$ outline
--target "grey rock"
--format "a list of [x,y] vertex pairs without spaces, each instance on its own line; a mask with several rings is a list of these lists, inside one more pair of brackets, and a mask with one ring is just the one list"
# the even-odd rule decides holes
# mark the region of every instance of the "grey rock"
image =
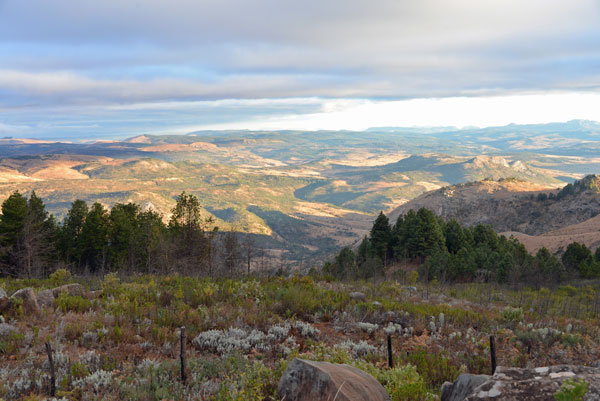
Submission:
[[349,294],[349,295],[351,299],[364,301],[366,299],[366,295],[364,293],[360,292],[353,292]]
[[32,288],[28,287],[17,291],[11,296],[11,299],[15,299],[19,298],[23,300],[22,307],[23,312],[25,315],[34,314],[39,314],[40,310],[37,300],[36,294]]
[[4,289],[0,287],[0,313],[2,313],[9,305],[9,299],[7,294]]
[[583,399],[585,401],[600,400],[600,369],[595,367],[568,365],[556,365],[558,366],[543,367],[528,369],[498,367],[492,378],[476,389],[466,400],[470,401],[481,400],[500,400],[507,401],[530,400],[534,401],[553,400],[556,393],[566,379],[585,380],[588,384],[588,390]]
[[[442,401],[519,401],[523,400],[538,401],[555,400],[554,395],[558,392],[565,381],[569,379],[582,380],[588,383],[588,389],[583,399],[585,401],[600,400],[600,368],[588,366],[566,365],[532,368],[520,368],[498,367],[494,375],[472,390],[465,398],[461,398],[464,392],[459,393],[457,384],[463,375],[453,384],[445,383],[442,387]],[[449,398],[452,394],[455,388],[457,393],[456,398]]]
[[17,332],[16,328],[13,326],[9,324],[5,323],[0,323],[0,338],[5,337],[13,333]]
[[489,375],[483,375],[461,374],[454,383],[447,382],[443,384],[441,391],[441,401],[462,401],[473,392],[473,390],[491,378]]
[[53,294],[52,290],[47,289],[47,290],[40,291],[37,295],[38,305],[42,307],[52,307],[55,298]]
[[85,288],[79,283],[71,283],[73,284],[68,284],[52,289],[52,294],[53,292],[54,297],[58,297],[62,293],[64,292],[72,296],[85,296],[86,292]]
[[382,385],[371,376],[361,370],[348,365],[333,364],[326,362],[316,362],[296,358],[288,366],[281,378],[278,385],[279,398],[288,401],[324,401],[328,400],[345,401],[389,401],[389,397]]

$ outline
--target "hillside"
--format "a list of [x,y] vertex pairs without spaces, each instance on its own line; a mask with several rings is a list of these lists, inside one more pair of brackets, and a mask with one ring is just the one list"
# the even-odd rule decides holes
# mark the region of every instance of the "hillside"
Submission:
[[524,243],[530,251],[535,251],[543,246],[558,252],[575,240],[596,248],[600,242],[598,229],[600,206],[600,194],[598,188],[600,176],[592,175],[568,185],[563,190],[553,189],[523,181],[510,179],[497,181],[487,180],[445,187],[425,194],[394,210],[390,215],[392,220],[412,209],[426,207],[447,219],[457,219],[461,224],[469,226],[481,223],[490,224],[496,231],[515,236]]
[[[12,139],[0,140],[0,200],[16,190],[23,192],[35,190],[60,221],[73,200],[80,198],[90,203],[98,201],[108,207],[118,202],[136,202],[142,205],[150,205],[167,218],[176,195],[185,190],[198,196],[206,214],[213,214],[221,230],[230,228],[263,236],[274,252],[286,250],[297,259],[323,260],[337,247],[354,243],[362,237],[379,211],[389,212],[429,191],[471,181],[514,177],[522,181],[506,181],[508,199],[513,192],[537,194],[563,185],[599,167],[600,152],[589,151],[586,157],[562,153],[561,146],[586,143],[586,149],[592,149],[597,125],[574,122],[549,126],[512,126],[475,130],[375,129],[361,132],[339,131],[203,131],[182,135],[142,135],[126,140],[99,141],[87,143],[46,142]],[[475,223],[494,211],[494,206],[479,205],[473,200],[492,190],[490,181],[478,190],[468,185],[461,188],[478,194],[465,194],[467,208],[461,212],[461,205],[452,206],[452,197],[443,197],[444,202],[429,200],[434,210],[453,209],[455,214],[477,212],[469,218]],[[512,205],[514,216],[504,220],[516,223],[502,225],[502,230],[536,234],[563,227],[537,217],[524,221],[517,220],[518,214],[529,213],[517,197]],[[592,216],[584,211],[567,220],[565,224],[576,224]],[[498,197],[503,192],[498,186],[493,190]],[[542,206],[552,212],[551,202]],[[536,205],[534,213],[543,212]]]

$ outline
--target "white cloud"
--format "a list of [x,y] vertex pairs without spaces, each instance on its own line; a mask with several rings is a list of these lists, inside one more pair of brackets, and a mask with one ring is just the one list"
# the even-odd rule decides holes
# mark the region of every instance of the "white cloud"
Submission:
[[321,112],[301,115],[274,116],[270,118],[260,118],[232,123],[204,126],[195,128],[216,129],[265,129],[269,130],[288,129],[315,130],[323,129],[340,130],[362,130],[373,127],[448,126],[464,127],[471,126],[487,127],[512,124],[544,123],[577,119],[583,119],[600,121],[600,111],[597,106],[600,102],[600,94],[582,93],[552,93],[506,96],[482,97],[466,97],[415,99],[399,101],[348,100],[344,99],[323,101]]

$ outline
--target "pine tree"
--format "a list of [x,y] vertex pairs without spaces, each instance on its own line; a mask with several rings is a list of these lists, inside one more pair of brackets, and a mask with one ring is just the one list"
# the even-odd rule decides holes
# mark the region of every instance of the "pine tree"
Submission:
[[392,236],[391,228],[390,226],[388,217],[381,211],[374,223],[370,233],[369,239],[375,253],[385,265],[389,259],[390,253],[390,244]]
[[53,253],[56,234],[56,226],[53,217],[48,215],[42,200],[33,191],[28,199],[16,191],[2,203],[2,216],[0,220],[0,240],[2,248],[3,273],[18,276],[22,276],[30,278],[44,275],[50,263]]
[[466,237],[463,229],[457,220],[453,219],[445,224],[444,231],[445,243],[446,247],[451,254],[456,254],[459,250],[468,246],[467,237]]
[[60,229],[59,240],[59,252],[62,259],[67,263],[75,263],[77,267],[81,266],[83,254],[83,248],[81,235],[85,221],[89,211],[88,205],[85,201],[77,199],[71,204],[71,208],[69,209]]
[[108,255],[109,241],[110,221],[108,212],[100,203],[96,202],[92,206],[86,217],[85,222],[82,228],[80,245],[82,253],[82,262],[93,272],[104,272],[108,267]]
[[435,215],[429,210],[425,208],[421,208],[417,213],[417,217],[418,223],[416,233],[416,240],[417,246],[416,255],[424,259],[434,253],[445,249],[445,242],[442,230]]

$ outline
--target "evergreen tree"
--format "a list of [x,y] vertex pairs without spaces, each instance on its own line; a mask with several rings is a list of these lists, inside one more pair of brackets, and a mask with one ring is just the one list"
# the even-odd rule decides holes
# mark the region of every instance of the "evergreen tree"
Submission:
[[406,255],[411,259],[416,258],[419,253],[419,239],[417,236],[417,232],[419,225],[419,220],[415,211],[411,209],[407,213],[404,218],[404,224],[403,224],[400,236],[400,244],[402,245]]
[[584,262],[588,262],[584,267],[583,265],[586,274],[589,266],[593,261],[593,257],[591,251],[584,245],[577,242],[572,242],[574,243],[569,244],[565,252],[562,256],[562,261],[567,269],[579,271],[580,269],[580,265]]
[[344,247],[336,257],[335,262],[332,267],[333,268],[332,274],[337,277],[342,279],[349,278],[356,278],[358,275],[356,260],[356,256],[352,250],[348,247]]
[[542,284],[547,284],[558,283],[561,278],[563,267],[561,263],[556,256],[552,254],[549,250],[543,247],[537,251],[535,258],[534,269],[536,273],[535,276],[535,282]]
[[428,256],[445,249],[445,242],[442,230],[435,215],[429,210],[425,208],[421,208],[417,213],[417,219],[416,242],[417,245],[416,256],[421,257],[423,261]]
[[5,200],[2,205],[2,215],[0,219],[0,239],[2,268],[3,274],[30,278],[44,275],[52,259],[56,229],[53,217],[49,216],[41,199],[33,192],[28,199],[16,191]]
[[390,226],[388,217],[381,211],[376,219],[370,232],[370,236],[369,238],[375,254],[385,265],[389,259],[390,253],[390,244],[392,236],[391,228]]
[[82,254],[82,259],[83,265],[90,269],[92,273],[103,272],[108,268],[109,235],[110,233],[110,219],[108,211],[99,203],[95,202],[86,217],[81,233],[81,239],[80,243]]
[[201,210],[199,200],[195,195],[183,192],[176,198],[177,202],[175,206],[172,210],[172,215],[168,225],[173,243],[173,247],[176,257],[172,258],[176,263],[175,267],[180,270],[190,272],[201,268],[204,262],[209,261],[209,242],[206,237],[204,231],[208,225],[212,224],[212,219],[203,219],[201,215]]
[[455,254],[461,249],[468,247],[467,237],[466,236],[463,229],[457,220],[453,219],[445,224],[444,231],[445,243],[446,247],[450,253]]
[[75,263],[77,267],[81,267],[83,254],[83,247],[81,235],[86,218],[89,212],[88,204],[85,201],[77,199],[71,204],[71,208],[69,209],[61,227],[59,237],[59,252],[62,259],[68,263]]
[[143,246],[139,241],[138,235],[140,227],[138,220],[138,215],[140,211],[139,205],[132,203],[125,204],[117,203],[112,208],[109,215],[109,235],[110,247],[109,252],[111,264],[116,268],[125,267],[132,269],[140,262],[140,252]]
[[161,271],[165,271],[167,266],[167,250],[168,246],[165,240],[166,234],[166,227],[162,219],[162,215],[152,210],[142,212],[138,214],[138,230],[136,234],[136,241],[138,249],[141,255],[140,265],[146,272],[151,273]]
[[15,245],[25,222],[27,214],[27,199],[17,191],[14,191],[2,204],[2,215],[0,221],[0,238],[3,247],[11,247]]

